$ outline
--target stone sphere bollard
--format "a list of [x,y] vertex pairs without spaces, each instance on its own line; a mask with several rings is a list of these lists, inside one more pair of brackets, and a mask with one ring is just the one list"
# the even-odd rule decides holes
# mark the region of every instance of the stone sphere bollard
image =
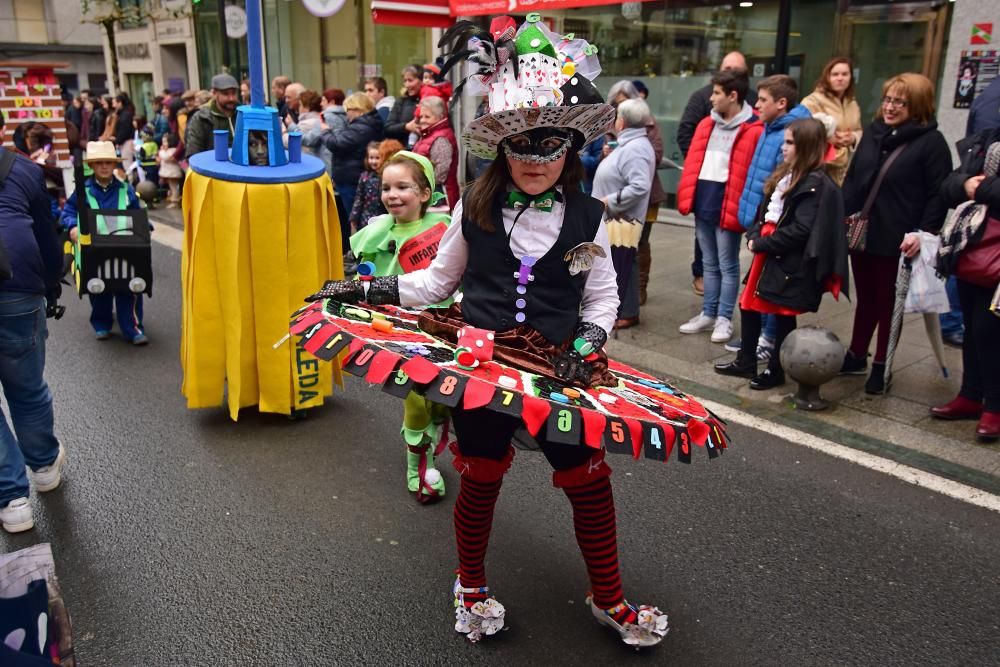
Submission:
[[146,180],[137,184],[135,188],[137,195],[148,205],[153,204],[158,193],[156,185],[152,181]]
[[785,373],[799,384],[798,390],[793,399],[797,408],[813,411],[829,408],[829,402],[821,398],[819,387],[837,376],[841,368],[845,354],[845,348],[835,334],[828,330],[813,325],[795,329],[787,337],[780,348],[780,361]]

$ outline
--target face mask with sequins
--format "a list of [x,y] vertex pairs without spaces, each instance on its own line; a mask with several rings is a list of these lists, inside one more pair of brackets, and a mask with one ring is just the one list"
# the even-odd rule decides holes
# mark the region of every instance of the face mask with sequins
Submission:
[[540,128],[505,138],[502,143],[505,155],[514,160],[539,164],[546,164],[557,161],[567,153],[572,143],[570,138],[562,134],[555,134],[552,129]]

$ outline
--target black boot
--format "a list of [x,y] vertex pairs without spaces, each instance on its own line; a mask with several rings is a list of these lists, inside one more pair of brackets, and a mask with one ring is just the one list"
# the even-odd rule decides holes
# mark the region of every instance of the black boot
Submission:
[[871,366],[871,373],[865,385],[865,393],[872,395],[881,395],[887,393],[891,387],[891,373],[888,382],[886,382],[885,375],[885,363],[873,362]]
[[768,390],[783,385],[785,381],[784,373],[780,366],[776,368],[768,366],[763,372],[752,378],[749,385],[752,390]]
[[867,358],[857,358],[849,350],[845,355],[841,369],[839,372],[840,375],[864,375],[867,370]]
[[748,360],[741,350],[733,361],[725,363],[719,363],[714,365],[714,369],[716,373],[729,376],[752,378],[757,375],[757,361],[755,356]]

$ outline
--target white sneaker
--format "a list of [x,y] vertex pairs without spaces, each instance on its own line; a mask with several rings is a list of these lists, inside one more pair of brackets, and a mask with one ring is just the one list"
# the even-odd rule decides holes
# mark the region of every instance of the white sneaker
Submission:
[[64,449],[60,444],[57,457],[53,463],[34,471],[27,467],[27,473],[31,485],[37,492],[46,492],[54,490],[60,485],[61,479],[61,469],[65,462],[65,456]]
[[716,318],[707,316],[703,312],[699,314],[680,326],[679,331],[684,334],[691,334],[703,332],[712,329],[716,322]]
[[728,318],[719,316],[716,320],[711,337],[711,341],[714,343],[724,343],[730,340],[733,334],[733,326],[731,320]]
[[34,527],[32,508],[27,497],[22,497],[10,501],[7,506],[0,508],[0,521],[4,530],[10,533],[15,533],[30,530]]

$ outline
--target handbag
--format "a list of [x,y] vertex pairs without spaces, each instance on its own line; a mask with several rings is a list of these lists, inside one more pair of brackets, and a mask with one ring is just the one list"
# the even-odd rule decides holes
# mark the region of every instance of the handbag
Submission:
[[848,216],[845,220],[847,228],[848,248],[852,251],[864,251],[866,247],[869,224],[869,215],[887,171],[898,156],[907,145],[903,143],[890,154],[881,168],[861,210]]
[[989,217],[986,222],[986,228],[979,241],[970,245],[960,254],[955,274],[959,280],[983,287],[991,288],[996,287],[1000,280],[1000,219]]

